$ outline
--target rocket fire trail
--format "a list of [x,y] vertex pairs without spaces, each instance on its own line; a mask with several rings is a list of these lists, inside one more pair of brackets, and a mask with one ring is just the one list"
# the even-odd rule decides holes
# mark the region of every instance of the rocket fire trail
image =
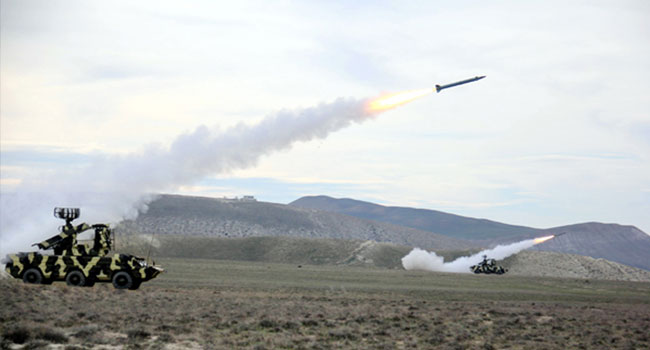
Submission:
[[505,245],[499,245],[494,248],[485,250],[473,255],[461,257],[451,262],[444,262],[444,258],[432,252],[428,252],[419,248],[415,248],[408,254],[402,258],[402,265],[407,270],[419,270],[445,272],[464,273],[470,273],[470,266],[479,263],[484,255],[497,260],[502,260],[521,251],[554,238],[554,235],[553,235],[526,240]]
[[427,95],[433,92],[433,89],[421,89],[419,90],[413,90],[390,94],[383,95],[370,101],[368,105],[368,110],[373,111],[382,111],[394,108],[410,102],[414,100]]
[[534,240],[534,244],[537,244],[542,243],[555,237],[555,235],[551,235],[549,236],[542,237],[536,238]]
[[176,190],[182,186],[193,184],[207,176],[255,166],[261,157],[291,148],[296,142],[327,138],[329,134],[356,123],[362,123],[383,112],[398,107],[439,90],[477,80],[483,77],[476,78],[433,88],[406,91],[383,95],[370,99],[339,99],[335,101],[304,109],[282,111],[268,116],[256,125],[240,124],[224,131],[200,125],[192,132],[178,136],[169,146],[151,145],[142,150],[124,155],[95,155],[85,168],[76,168],[47,173],[43,172],[22,179],[21,185],[10,195],[3,194],[0,198],[0,254],[26,248],[52,227],[48,214],[56,206],[83,207],[86,221],[118,222],[126,218],[135,218],[153,198],[150,194]]
[[83,207],[85,222],[118,222],[125,218],[135,218],[140,210],[146,210],[146,205],[153,198],[149,195],[176,190],[182,186],[193,184],[205,177],[255,166],[261,157],[290,148],[298,142],[326,138],[332,133],[356,123],[362,123],[383,112],[404,104],[434,91],[428,89],[406,92],[370,99],[340,99],[309,108],[283,111],[269,115],[256,125],[239,124],[225,131],[201,125],[190,133],[179,135],[169,146],[150,145],[142,150],[124,155],[105,154],[94,157],[85,168],[72,168],[47,174],[43,172],[24,179],[13,194],[0,196],[0,254],[26,249],[46,232],[53,231],[53,223],[49,215],[55,206]]
[[381,111],[397,107],[434,92],[440,92],[441,90],[480,80],[487,76],[476,76],[476,77],[448,84],[444,85],[435,85],[435,88],[429,89],[412,90],[389,94],[381,96],[370,101],[367,108],[370,111]]

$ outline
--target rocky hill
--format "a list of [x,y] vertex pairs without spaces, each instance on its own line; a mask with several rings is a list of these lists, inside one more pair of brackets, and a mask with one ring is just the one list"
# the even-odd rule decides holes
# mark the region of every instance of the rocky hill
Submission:
[[595,259],[587,256],[541,251],[528,250],[519,253],[504,260],[501,264],[505,267],[509,269],[508,273],[514,275],[548,277],[577,278],[592,279],[639,281],[650,281],[650,271],[636,268],[603,259]]
[[[302,198],[289,205],[262,202],[168,195],[162,195],[150,204],[149,212],[140,215],[135,221],[124,221],[118,227],[118,231],[125,233],[146,234],[170,234],[224,237],[291,237],[372,241],[388,243],[437,251],[468,249],[518,241],[550,234],[567,233],[535,247],[535,250],[583,255],[598,259],[605,259],[634,267],[650,270],[650,237],[635,227],[614,224],[586,223],[547,229],[539,229],[509,225],[487,220],[469,218],[440,212],[420,209],[387,207],[348,199],[335,199],[323,196]],[[374,221],[366,218],[373,218],[387,222]],[[477,237],[470,240],[458,237]],[[411,227],[396,225],[400,223]],[[432,229],[427,231],[420,228]]]
[[435,250],[451,250],[472,248],[479,245],[467,241],[416,229],[362,219],[341,214],[274,203],[169,195],[163,195],[150,203],[148,212],[139,215],[135,221],[123,221],[117,228],[119,232],[141,234],[171,234],[228,237],[244,237],[277,236],[312,238],[325,238],[384,242]]
[[345,198],[339,199],[326,196],[306,196],[290,203],[291,206],[334,212],[365,219],[393,224],[441,234],[457,238],[472,240],[487,240],[506,237],[519,236],[524,233],[538,234],[541,230],[528,227],[505,224],[489,220],[465,217],[440,211],[402,207],[384,206],[368,202]]
[[[394,244],[371,241],[297,238],[293,237],[258,237],[236,238],[163,235],[154,237],[153,244],[150,250],[151,236],[122,236],[118,242],[118,250],[146,257],[149,252],[157,259],[168,257],[177,258],[190,258],[285,263],[299,265],[328,265],[361,266],[395,269],[402,269],[401,259],[413,248]],[[523,251],[498,263],[510,269],[507,275],[639,281],[650,281],[650,271],[634,268],[606,260],[570,254],[533,251]],[[441,254],[447,261],[472,253],[468,251],[448,251]]]
[[151,247],[151,236],[137,235],[120,237],[119,251],[141,256],[149,254],[157,258],[164,257],[211,259],[241,261],[249,261],[314,265],[362,265],[393,269],[401,268],[401,259],[411,248],[406,246],[368,241],[287,237],[278,236],[235,238],[189,236],[172,235],[155,236]]
[[339,199],[323,196],[303,197],[289,204],[293,206],[318,210],[325,210],[373,220],[420,229],[451,237],[467,239],[484,246],[493,246],[497,244],[514,242],[541,236],[565,232],[567,233],[535,247],[536,250],[585,255],[596,259],[601,258],[631,266],[650,270],[650,236],[633,226],[597,223],[586,223],[543,229],[509,225],[482,219],[469,218],[432,210],[382,206],[376,204],[349,199]]
[[[622,263],[631,266],[650,270],[650,236],[633,226],[597,223],[593,222],[558,227],[546,230],[550,233],[565,233],[553,239],[538,245],[533,248],[535,250],[584,255],[597,259],[601,258]],[[528,234],[499,241],[502,242],[511,242],[534,237]]]

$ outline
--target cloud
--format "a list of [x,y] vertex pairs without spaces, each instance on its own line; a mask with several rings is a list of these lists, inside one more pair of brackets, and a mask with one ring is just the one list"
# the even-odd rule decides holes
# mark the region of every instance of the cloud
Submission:
[[[284,108],[298,108],[341,96],[370,96],[382,91],[420,88],[486,73],[488,77],[480,82],[427,97],[360,127],[353,126],[324,141],[301,142],[299,147],[262,159],[255,168],[232,172],[233,178],[272,179],[278,183],[249,188],[281,199],[283,184],[298,194],[315,190],[332,191],[344,196],[395,204],[411,203],[426,208],[460,210],[460,214],[541,226],[587,220],[620,221],[650,229],[645,193],[650,176],[648,110],[650,49],[647,42],[650,11],[646,2],[472,2],[472,6],[431,2],[292,3],[226,2],[4,2],[0,12],[2,109],[0,134],[2,179],[18,179],[27,174],[63,164],[87,162],[94,152],[126,154],[152,143],[168,144],[180,133],[191,133],[199,124],[225,128],[242,123],[252,123]],[[42,150],[41,145],[59,146],[71,155],[67,158]],[[301,190],[295,179],[310,179]],[[19,144],[25,149],[7,148]]]

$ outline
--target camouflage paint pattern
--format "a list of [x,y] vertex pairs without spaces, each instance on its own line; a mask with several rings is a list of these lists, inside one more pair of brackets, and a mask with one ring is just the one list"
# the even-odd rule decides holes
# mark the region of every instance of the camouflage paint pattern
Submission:
[[29,253],[21,253],[8,255],[9,261],[4,269],[14,278],[22,278],[25,271],[31,268],[38,269],[46,281],[64,281],[68,273],[72,271],[80,271],[88,281],[99,282],[110,282],[115,272],[124,271],[129,273],[136,283],[147,281],[159,275],[163,270],[155,266],[148,266],[144,260],[131,255],[115,254],[111,257],[103,256],[70,256],[44,255],[34,252]]
[[482,273],[487,274],[498,274],[498,275],[506,273],[507,269],[497,265],[495,259],[488,259],[484,255],[484,259],[476,265],[472,265],[470,268],[471,271],[476,274]]
[[[8,260],[5,269],[14,278],[22,279],[28,283],[41,283],[48,284],[54,281],[66,281],[69,285],[80,286],[92,286],[96,282],[112,282],[116,288],[125,289],[137,289],[141,283],[152,279],[159,275],[164,270],[155,266],[149,266],[144,259],[130,255],[120,254],[108,255],[111,249],[111,230],[108,225],[98,224],[91,226],[85,223],[75,226],[71,222],[79,216],[80,212],[79,208],[55,208],[54,216],[67,221],[59,234],[37,244],[39,248],[44,250],[52,249],[55,255],[44,255],[36,252],[12,254],[7,256]],[[87,244],[78,244],[77,239],[78,234],[91,228],[95,230],[92,248]]]
[[91,228],[91,226],[85,223],[75,226],[70,223],[72,222],[67,222],[61,229],[61,233],[37,244],[39,248],[44,250],[53,248],[56,255],[79,255],[79,252],[74,251],[77,247],[77,242],[76,238],[78,234]]

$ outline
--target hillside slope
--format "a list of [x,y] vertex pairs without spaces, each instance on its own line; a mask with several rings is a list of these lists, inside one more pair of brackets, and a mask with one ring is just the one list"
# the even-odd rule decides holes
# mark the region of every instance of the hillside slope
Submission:
[[566,234],[536,246],[535,250],[584,255],[594,258],[601,258],[631,266],[650,270],[650,236],[635,227],[615,224],[587,223],[544,229],[537,229],[528,227],[509,225],[487,220],[469,218],[431,210],[384,206],[350,199],[336,199],[324,196],[302,197],[289,205],[330,211],[429,231],[448,236],[469,239],[483,246],[492,246],[503,243],[510,243],[541,236],[566,232]]
[[[565,232],[564,234],[534,247],[534,250],[584,255],[594,258],[600,258],[618,262],[631,266],[650,270],[650,236],[635,227],[615,224],[591,223],[578,224],[553,228],[547,231],[554,234]],[[503,242],[511,242],[534,237],[530,234],[501,241]]]
[[[401,259],[413,248],[392,244],[367,241],[281,237],[258,237],[236,238],[161,235],[154,237],[153,248],[149,248],[151,236],[124,236],[119,238],[117,250],[145,257],[150,252],[155,259],[174,258],[187,258],[284,263],[299,265],[329,265],[362,266],[396,269],[402,269]],[[598,259],[577,255],[550,252],[524,251],[499,263],[509,269],[508,275],[573,278],[638,281],[650,281],[650,271],[638,269],[602,259]],[[437,252],[448,261],[469,253],[456,252]]]
[[591,257],[579,255],[552,252],[527,250],[519,253],[504,260],[501,264],[509,269],[508,273],[513,275],[528,276],[574,278],[615,280],[638,281],[650,281],[650,271],[632,267],[603,259],[595,259]]
[[471,240],[486,240],[516,236],[526,233],[539,233],[541,230],[528,227],[505,224],[489,220],[465,217],[439,211],[413,208],[384,206],[372,203],[351,199],[337,199],[325,196],[307,196],[292,202],[288,205],[299,207],[340,213],[356,217],[408,227],[441,234],[456,238]]
[[120,223],[117,230],[125,233],[148,234],[173,234],[230,237],[281,236],[312,238],[331,238],[336,239],[369,240],[441,250],[476,248],[477,244],[425,231],[362,219],[340,214],[273,203],[224,200],[212,198],[163,195],[150,203],[148,212],[139,215],[137,219]]
[[401,259],[412,248],[388,243],[380,243],[372,241],[367,241],[289,237],[257,237],[235,238],[187,236],[174,235],[154,236],[153,245],[150,249],[151,236],[130,235],[121,237],[118,250],[124,252],[140,256],[145,256],[149,253],[155,257],[190,258],[299,264],[312,265],[362,265],[393,269],[401,267]]

